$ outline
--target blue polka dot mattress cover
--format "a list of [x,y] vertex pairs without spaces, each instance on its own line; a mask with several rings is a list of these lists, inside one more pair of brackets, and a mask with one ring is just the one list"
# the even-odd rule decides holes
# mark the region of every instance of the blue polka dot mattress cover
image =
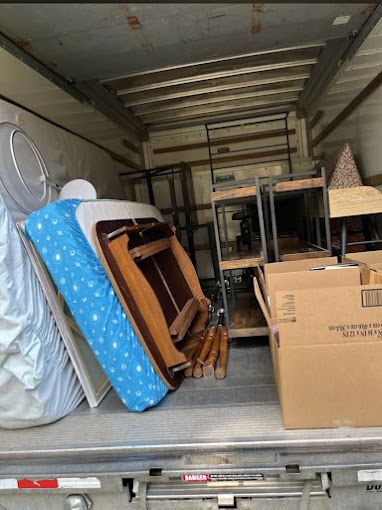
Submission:
[[[26,232],[41,257],[72,315],[117,394],[128,409],[132,411],[142,411],[159,403],[165,396],[168,390],[156,373],[123,309],[106,273],[90,242],[92,225],[101,220],[127,218],[133,214],[137,217],[153,217],[156,210],[152,205],[148,213],[142,209],[145,204],[114,200],[100,200],[82,201],[75,198],[54,202],[30,215],[25,224]],[[137,211],[137,205],[142,207]]]
[[13,429],[30,427],[53,422],[73,411],[85,396],[46,300],[41,287],[6,204],[0,193],[0,365],[0,427]]

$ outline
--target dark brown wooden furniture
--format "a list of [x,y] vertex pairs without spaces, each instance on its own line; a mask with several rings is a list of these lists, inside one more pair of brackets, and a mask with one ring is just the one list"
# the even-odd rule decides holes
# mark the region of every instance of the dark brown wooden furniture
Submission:
[[166,223],[146,219],[144,220],[118,220],[98,222],[94,228],[96,248],[100,258],[125,311],[141,343],[158,374],[169,388],[174,389],[180,385],[183,375],[183,369],[190,364],[190,356],[186,344],[203,331],[208,317],[208,304],[200,286],[196,272],[188,256],[176,237],[172,228]]

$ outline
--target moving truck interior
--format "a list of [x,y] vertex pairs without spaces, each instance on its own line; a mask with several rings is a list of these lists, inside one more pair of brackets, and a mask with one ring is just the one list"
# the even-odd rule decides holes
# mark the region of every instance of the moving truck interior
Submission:
[[232,3],[98,3],[0,4],[0,508],[6,510],[216,510],[223,507],[247,510],[371,510],[382,508],[382,7],[381,3]]

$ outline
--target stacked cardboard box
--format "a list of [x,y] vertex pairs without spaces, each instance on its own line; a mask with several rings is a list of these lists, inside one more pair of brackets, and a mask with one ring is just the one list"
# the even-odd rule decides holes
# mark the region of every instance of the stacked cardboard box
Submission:
[[382,283],[382,249],[377,251],[373,251],[358,253],[350,253],[345,256],[343,260],[345,262],[354,262],[358,264],[360,268],[361,272],[362,283],[367,284]]
[[264,273],[259,271],[255,280],[255,292],[270,329],[270,341],[274,370],[285,428],[305,428],[382,426],[382,282],[370,284],[372,269],[366,266],[338,267],[336,258],[305,260],[264,265]]

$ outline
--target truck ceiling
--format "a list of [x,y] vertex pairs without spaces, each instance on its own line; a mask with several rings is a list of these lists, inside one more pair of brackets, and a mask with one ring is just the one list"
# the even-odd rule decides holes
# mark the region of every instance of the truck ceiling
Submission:
[[147,132],[189,125],[298,109],[304,111],[323,90],[338,70],[338,63],[351,52],[351,48],[360,44],[380,17],[381,9],[375,4],[355,3],[295,4],[284,3],[143,4],[0,4],[1,47],[14,54],[12,44],[35,62],[62,78],[72,92],[87,97],[96,108],[122,127],[128,128],[141,139],[147,138]]

